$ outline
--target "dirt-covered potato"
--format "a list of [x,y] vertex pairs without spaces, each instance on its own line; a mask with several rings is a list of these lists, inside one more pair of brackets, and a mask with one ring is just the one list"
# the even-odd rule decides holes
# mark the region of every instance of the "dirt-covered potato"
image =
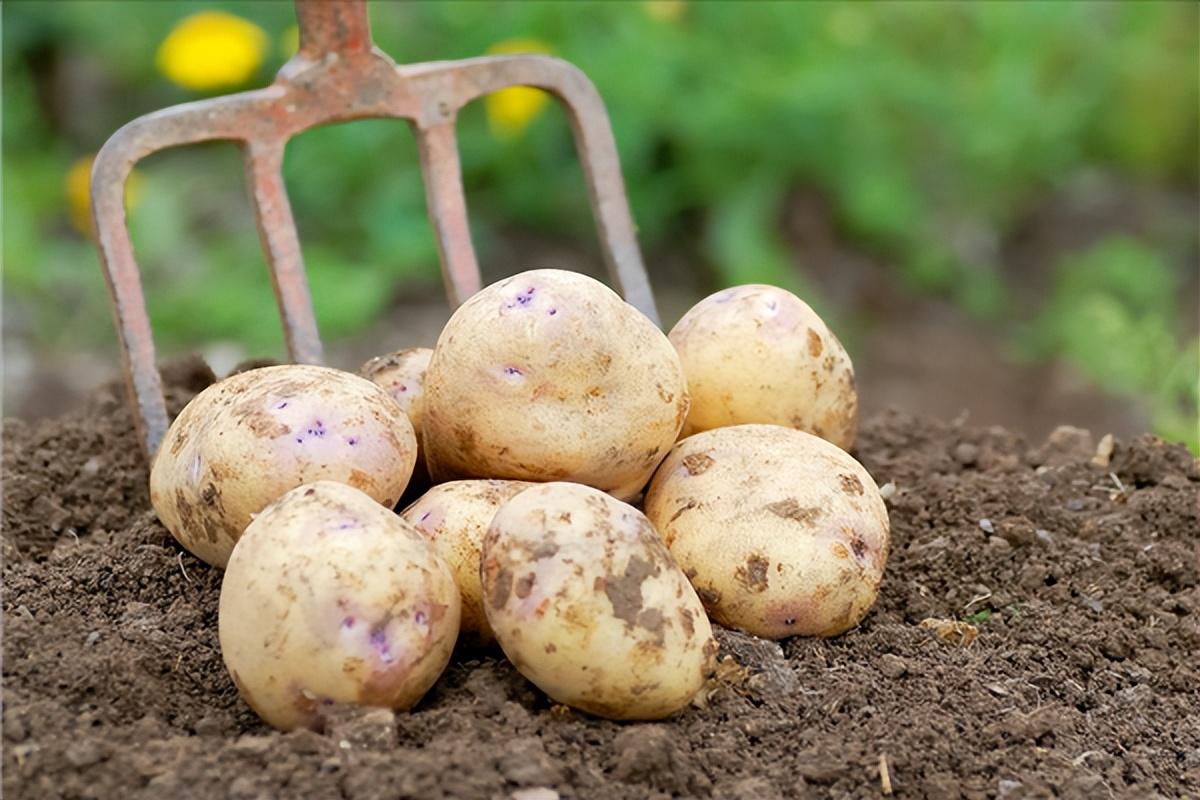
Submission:
[[429,348],[407,348],[371,359],[359,369],[359,374],[388,391],[406,413],[415,431],[420,432],[424,398],[424,379],[433,351]]
[[801,431],[773,425],[744,425],[712,430],[682,440],[666,458],[648,488],[645,500],[646,513],[695,587],[714,621],[770,639],[799,635],[833,636],[858,624],[876,600],[889,548],[889,519],[875,482],[856,460],[829,442]]
[[476,634],[480,642],[492,642],[494,636],[486,618],[482,603],[480,577],[481,549],[488,527],[498,509],[516,494],[533,485],[527,482],[499,480],[466,480],[441,484],[432,488],[402,512],[401,516],[432,541],[435,550],[453,570],[459,588],[462,604],[461,632]]
[[716,645],[700,600],[644,515],[632,507],[590,487],[572,483],[548,483],[524,490],[502,506],[493,519],[483,547],[482,582],[486,615],[503,650],[518,670],[554,700],[611,719],[656,719],[672,714],[686,705],[713,669]]
[[295,486],[319,480],[337,480],[359,489],[389,508],[398,501],[413,472],[417,448],[413,428],[400,406],[380,387],[354,374],[317,366],[283,365],[242,372],[212,385],[193,398],[170,427],[153,462],[150,479],[151,503],[164,525],[189,551],[211,564],[224,567],[239,536],[257,512]]
[[691,396],[691,407],[683,432],[684,436],[715,428],[751,423],[777,424],[813,433],[847,450],[853,445],[857,426],[857,394],[852,363],[839,341],[807,304],[785,289],[764,285],[743,285],[716,292],[689,310],[672,329],[668,337],[679,353]]
[[426,375],[423,443],[434,482],[463,478],[501,478],[538,481],[567,480],[593,485],[625,500],[637,495],[676,438],[688,409],[686,386],[676,351],[651,321],[602,284],[586,276],[559,270],[535,270],[495,283],[472,297],[453,314],[437,343]]
[[222,583],[219,607],[219,636],[223,659],[243,699],[268,723],[280,729],[321,726],[322,708],[333,702],[408,709],[426,693],[446,666],[456,640],[461,608],[451,569],[437,556],[429,542],[407,523],[363,493],[339,482],[321,481],[292,489],[256,516],[235,547]]

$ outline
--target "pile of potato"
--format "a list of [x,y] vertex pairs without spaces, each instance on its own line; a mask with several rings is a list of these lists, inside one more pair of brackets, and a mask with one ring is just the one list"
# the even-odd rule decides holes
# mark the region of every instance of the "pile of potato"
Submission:
[[[496,642],[519,671],[555,701],[611,719],[654,719],[682,710],[712,673],[717,648],[709,620],[768,638],[838,635],[859,623],[875,600],[888,552],[888,516],[875,482],[844,449],[852,446],[858,409],[852,367],[840,343],[806,304],[785,290],[760,285],[729,288],[698,303],[666,337],[646,317],[590,277],[539,269],[488,286],[455,311],[433,350],[406,350],[371,361],[357,375],[314,366],[269,366],[233,375],[198,394],[173,423],[151,468],[151,500],[163,524],[190,551],[224,572],[218,628],[224,660],[243,698],[266,722],[283,729],[322,726],[323,708],[336,702],[409,709],[435,684],[462,633],[486,647]],[[397,514],[393,509],[403,495],[428,490]]]

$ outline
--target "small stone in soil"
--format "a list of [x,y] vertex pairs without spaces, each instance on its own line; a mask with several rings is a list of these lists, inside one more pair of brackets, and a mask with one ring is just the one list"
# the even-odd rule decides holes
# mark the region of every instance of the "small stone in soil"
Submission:
[[540,741],[532,737],[521,737],[511,741],[508,746],[508,751],[500,760],[499,767],[501,774],[509,781],[520,786],[533,786],[554,784],[561,780],[561,770],[549,757]]
[[908,665],[904,659],[891,653],[880,656],[880,671],[889,678],[894,679],[902,676],[908,672]]
[[532,787],[530,788],[518,789],[511,793],[511,800],[559,800],[560,796],[558,792],[552,789],[545,787]]
[[67,747],[64,755],[69,764],[78,768],[96,764],[104,758],[104,754],[95,742],[86,740],[73,743]]

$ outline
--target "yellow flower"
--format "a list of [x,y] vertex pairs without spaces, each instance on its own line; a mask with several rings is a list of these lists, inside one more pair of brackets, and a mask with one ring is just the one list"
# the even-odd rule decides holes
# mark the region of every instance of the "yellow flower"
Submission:
[[648,16],[659,22],[676,22],[681,18],[686,10],[686,0],[644,0],[643,7]]
[[[545,105],[548,96],[542,90],[530,87],[512,87],[492,93],[485,98],[485,107],[489,125],[494,135],[500,139],[513,139],[522,134]],[[488,49],[488,54],[550,53],[549,47],[543,43],[532,39],[510,39],[497,43]]]
[[253,23],[225,12],[204,11],[181,20],[161,43],[157,55],[157,66],[168,79],[185,88],[202,91],[239,86],[252,77],[262,63],[268,47],[268,39],[264,31]]
[[[80,233],[89,237],[93,235],[93,223],[90,206],[90,179],[94,155],[86,155],[77,159],[67,171],[64,182],[68,218],[72,226]],[[127,209],[134,207],[140,199],[142,180],[141,175],[135,171],[131,173],[126,184],[125,200]]]

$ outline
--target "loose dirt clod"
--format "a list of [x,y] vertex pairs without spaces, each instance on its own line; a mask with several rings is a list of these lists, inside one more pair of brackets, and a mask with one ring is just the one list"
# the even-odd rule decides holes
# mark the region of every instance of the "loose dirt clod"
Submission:
[[[720,677],[705,689],[705,702],[653,726],[666,768],[647,771],[628,749],[642,726],[606,722],[555,707],[493,651],[461,649],[432,693],[410,714],[346,717],[321,734],[271,732],[239,699],[216,646],[219,572],[183,553],[189,584],[179,568],[180,549],[148,510],[143,466],[119,387],[106,387],[77,413],[34,425],[5,423],[3,522],[4,648],[3,790],[5,798],[129,797],[477,798],[544,797],[646,800],[664,795],[707,798],[879,798],[883,785],[879,755],[884,752],[894,797],[1185,797],[1200,784],[1200,733],[1194,723],[1200,700],[1200,594],[1195,533],[1200,527],[1200,474],[1190,453],[1148,437],[1116,443],[1103,469],[1077,453],[1039,473],[1029,444],[1005,431],[887,415],[865,422],[855,454],[873,476],[905,487],[889,499],[893,547],[877,604],[859,627],[833,640],[789,639],[779,647],[720,630]],[[968,610],[980,635],[970,648],[947,646],[918,624],[926,618],[954,620],[982,586],[993,592]],[[167,380],[173,410],[212,377],[194,361]],[[997,534],[1028,530],[1005,547],[991,546],[977,525],[981,517],[995,521]],[[1115,490],[1109,471],[1126,487],[1123,503],[1088,489],[1102,483]],[[963,442],[976,448],[970,467],[953,457]]]
[[926,618],[919,623],[921,628],[932,630],[940,640],[966,647],[972,644],[978,636],[978,628],[971,624],[958,620],[931,618]]

